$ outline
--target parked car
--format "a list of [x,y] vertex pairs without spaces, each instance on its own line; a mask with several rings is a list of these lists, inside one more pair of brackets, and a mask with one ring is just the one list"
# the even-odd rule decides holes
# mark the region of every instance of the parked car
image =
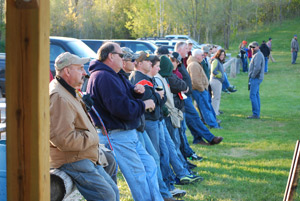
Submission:
[[[51,36],[50,39],[50,70],[53,76],[55,76],[55,69],[54,65],[56,57],[60,54],[67,51],[80,57],[87,57],[93,59],[97,58],[96,57],[96,53],[87,46],[86,44],[79,40],[74,38],[62,37],[57,37]],[[0,97],[6,96],[5,95],[5,71],[6,57],[5,53],[0,53]],[[87,79],[86,79],[84,85],[83,83],[82,91],[85,91],[87,83]],[[88,70],[89,64],[85,64],[84,67],[88,74]]]
[[0,53],[0,98],[2,98],[5,94],[5,73],[6,59],[5,61],[6,57],[6,54],[4,53]]
[[157,48],[158,47],[154,44],[147,41],[133,40],[124,40],[118,39],[106,40],[88,39],[82,39],[82,43],[83,42],[96,52],[97,52],[100,47],[104,42],[109,41],[115,42],[119,44],[120,44],[121,47],[126,47],[130,48],[133,52],[142,51],[146,51],[150,53],[154,53],[154,52]]

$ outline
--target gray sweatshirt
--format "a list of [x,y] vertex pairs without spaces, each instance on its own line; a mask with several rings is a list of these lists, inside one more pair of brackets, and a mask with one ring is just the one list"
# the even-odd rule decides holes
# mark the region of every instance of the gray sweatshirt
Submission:
[[264,78],[264,73],[265,61],[264,56],[260,50],[258,50],[254,55],[249,65],[249,75],[248,73],[249,78],[255,78],[263,80]]
[[298,42],[294,37],[291,42],[291,48],[294,53],[295,51],[298,52],[299,50],[299,46]]

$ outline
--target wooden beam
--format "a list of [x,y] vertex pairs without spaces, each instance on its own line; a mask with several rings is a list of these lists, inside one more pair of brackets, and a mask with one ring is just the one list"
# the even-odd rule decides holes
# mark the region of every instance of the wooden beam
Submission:
[[6,76],[7,126],[7,190],[9,201],[25,200],[32,201],[46,201],[50,200],[49,152],[49,94],[48,90],[49,78],[49,50],[50,4],[49,0],[40,0],[22,1],[29,2],[35,1],[38,3],[28,7],[17,4],[15,0],[7,0],[6,31]]

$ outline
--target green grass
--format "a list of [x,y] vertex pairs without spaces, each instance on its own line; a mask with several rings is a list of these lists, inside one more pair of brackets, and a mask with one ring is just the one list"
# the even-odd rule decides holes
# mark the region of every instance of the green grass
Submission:
[[[240,36],[247,36],[247,42],[267,40],[270,35],[273,39],[273,53],[276,63],[269,63],[269,72],[262,83],[260,88],[261,102],[261,120],[247,120],[246,117],[251,114],[251,105],[247,88],[247,84],[248,78],[246,74],[238,74],[236,78],[230,78],[230,82],[238,88],[237,93],[227,94],[222,93],[221,108],[225,113],[219,117],[222,121],[223,130],[210,130],[217,136],[223,136],[224,140],[220,145],[208,146],[192,145],[192,137],[187,130],[188,139],[194,151],[205,158],[202,162],[194,162],[199,166],[194,170],[206,179],[201,183],[193,185],[179,186],[179,188],[187,190],[187,194],[184,199],[192,201],[200,200],[213,201],[227,201],[231,200],[258,201],[272,201],[282,200],[285,189],[294,151],[296,140],[300,139],[300,59],[299,57],[296,65],[291,65],[290,40],[296,32],[300,36],[300,18],[297,19],[286,21],[280,26],[277,24],[265,27],[259,31],[241,33]],[[132,200],[127,186],[122,177],[120,175],[118,185],[120,188],[121,200]],[[234,41],[229,51],[233,54],[238,52],[237,48],[240,41]],[[293,200],[300,200],[299,187]]]

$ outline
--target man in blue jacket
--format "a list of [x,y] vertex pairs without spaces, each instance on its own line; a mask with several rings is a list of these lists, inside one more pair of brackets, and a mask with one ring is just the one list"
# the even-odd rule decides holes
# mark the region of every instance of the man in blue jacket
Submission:
[[160,193],[156,174],[157,168],[154,159],[146,151],[138,140],[136,128],[140,125],[140,116],[148,109],[154,110],[155,106],[153,100],[142,101],[145,89],[142,85],[133,86],[124,76],[119,73],[123,65],[123,54],[120,47],[117,43],[109,42],[102,45],[98,51],[98,58],[90,63],[89,71],[90,77],[87,88],[87,93],[89,93],[94,101],[94,106],[96,110],[101,116],[104,124],[108,132],[108,136],[104,136],[100,129],[103,127],[99,118],[93,111],[91,114],[94,124],[99,128],[100,142],[108,144],[108,137],[115,152],[117,161],[122,172],[129,186],[134,200],[163,200]]

